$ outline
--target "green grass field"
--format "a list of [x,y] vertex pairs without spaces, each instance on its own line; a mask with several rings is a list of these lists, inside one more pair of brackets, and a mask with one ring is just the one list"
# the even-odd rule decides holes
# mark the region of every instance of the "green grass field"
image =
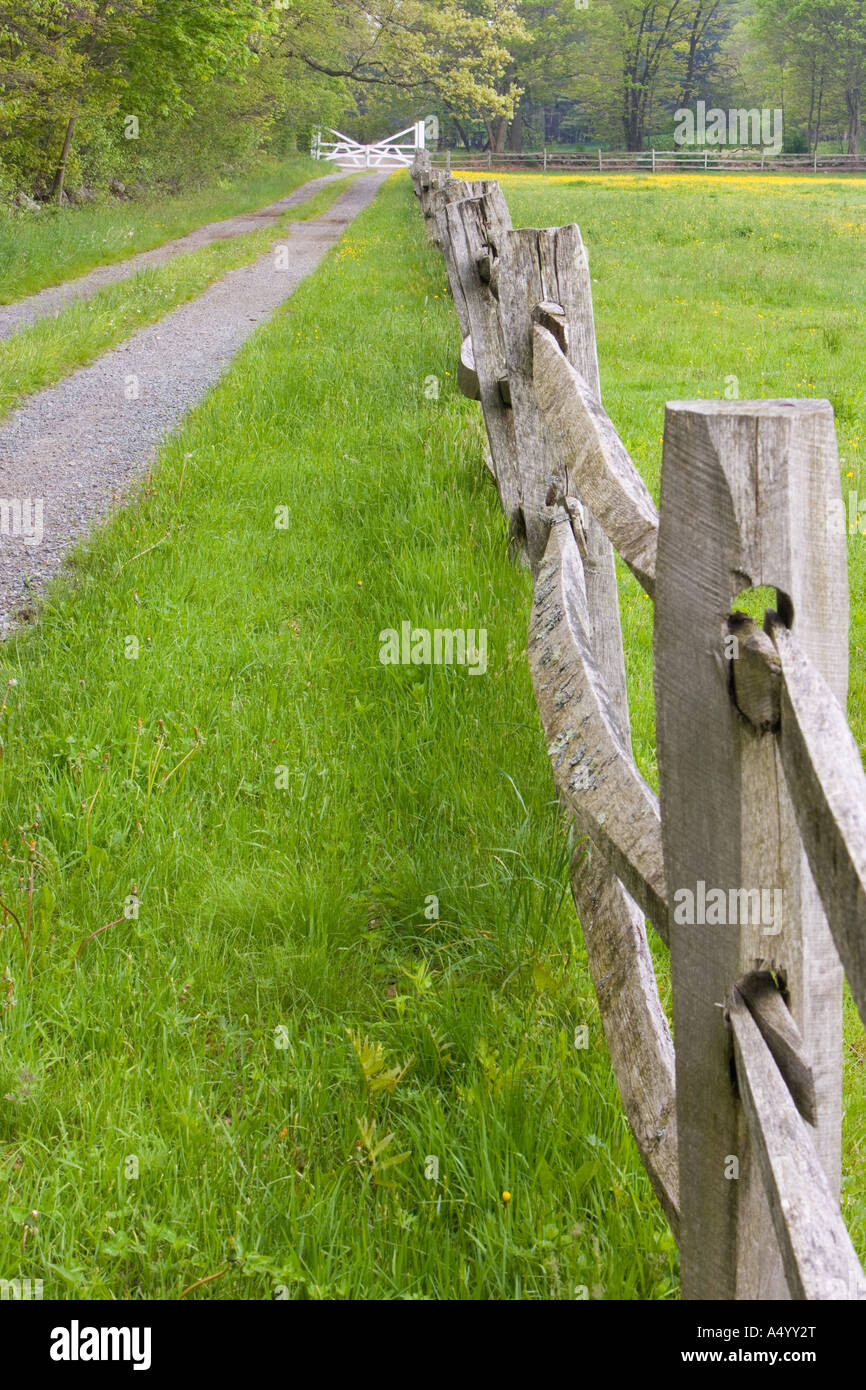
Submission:
[[257,170],[235,179],[222,178],[217,182],[171,198],[119,201],[114,198],[76,207],[43,206],[38,213],[0,214],[0,303],[8,303],[50,285],[76,278],[98,265],[116,262],[174,239],[205,223],[228,218],[266,205],[287,194],[304,181],[322,173],[322,166],[311,159],[299,157],[282,161],[263,161]]
[[[679,175],[596,178],[499,176],[516,226],[579,223],[590,261],[604,403],[657,501],[665,400],[724,397],[727,390],[740,398],[803,396],[828,398],[835,409],[844,498],[851,489],[866,498],[866,385],[861,368],[866,342],[866,187],[862,180],[730,176],[715,180]],[[852,629],[850,720],[861,746],[866,745],[866,568],[863,536],[849,537]],[[624,617],[635,616],[637,631],[625,627],[627,652],[640,661],[641,690],[647,690],[649,651],[642,614],[650,605],[635,585],[623,585]],[[652,706],[635,700],[646,713],[632,731],[644,775],[655,776]]]
[[[623,1118],[567,884],[568,850],[525,661],[530,579],[508,561],[505,528],[485,467],[477,408],[456,394],[458,330],[439,252],[428,247],[406,175],[391,180],[281,314],[252,337],[221,384],[166,447],[135,505],[119,513],[53,588],[39,620],[1,650],[0,893],[6,908],[0,1071],[0,1161],[6,1185],[0,1236],[0,1275],[44,1278],[45,1297],[350,1298],[660,1299],[677,1297],[677,1255]],[[852,184],[748,190],[679,177],[674,185],[504,177],[516,224],[579,221],[590,252],[605,403],[652,488],[657,489],[663,400],[724,392],[726,375],[739,376],[739,394],[827,394],[837,402],[842,457],[857,486],[862,399],[859,261],[866,197]],[[844,1212],[861,1257],[866,1251],[866,1045],[849,1002],[847,1021]],[[416,626],[487,628],[489,669],[381,665],[379,633],[408,619]],[[621,575],[637,757],[654,778],[648,601]],[[864,740],[862,617],[854,611],[851,722]],[[859,536],[851,541],[852,599],[860,603],[864,567]],[[586,1024],[590,1046],[574,1048],[575,1029]]]

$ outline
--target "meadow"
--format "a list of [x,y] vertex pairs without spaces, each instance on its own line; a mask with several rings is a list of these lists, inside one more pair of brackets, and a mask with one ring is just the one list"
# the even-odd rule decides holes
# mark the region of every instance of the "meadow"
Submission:
[[[0,898],[6,910],[0,985],[0,1162],[6,1186],[0,1235],[0,1273],[44,1278],[46,1297],[131,1298],[671,1299],[677,1297],[677,1254],[623,1118],[568,886],[569,835],[558,811],[525,658],[530,581],[508,558],[505,528],[485,465],[478,409],[456,392],[459,333],[439,252],[427,245],[407,175],[395,176],[278,316],[251,337],[222,382],[165,447],[134,502],[76,554],[33,624],[0,651]],[[579,222],[590,255],[605,405],[657,497],[664,400],[737,393],[828,396],[836,406],[845,491],[860,483],[865,195],[854,181],[501,177],[516,225]],[[861,1258],[866,1252],[866,1042],[847,1000],[844,1214]],[[488,672],[474,679],[465,667],[382,665],[379,634],[406,621],[428,628],[486,628]],[[636,757],[655,781],[649,603],[624,571],[620,578]],[[864,743],[863,537],[849,537],[852,603],[850,720]]]
[[[516,226],[579,223],[590,260],[603,401],[657,502],[665,401],[707,398],[819,397],[829,399],[835,411],[845,508],[850,491],[866,497],[863,467],[866,438],[866,387],[860,366],[866,344],[866,189],[862,180],[806,177],[704,177],[679,175],[596,178],[499,176]],[[866,745],[866,554],[861,534],[848,537],[852,628],[849,718],[860,745]],[[639,615],[649,603],[635,585],[623,584],[624,620],[636,619],[635,630],[625,627],[627,657],[649,652]],[[655,778],[652,705],[636,700],[646,716],[633,731],[636,754],[646,777]],[[641,691],[646,695],[649,669],[640,661]]]

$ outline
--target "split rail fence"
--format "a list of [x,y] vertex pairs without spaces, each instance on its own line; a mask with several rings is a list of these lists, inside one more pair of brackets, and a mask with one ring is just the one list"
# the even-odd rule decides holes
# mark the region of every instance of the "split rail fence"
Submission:
[[550,150],[511,152],[447,150],[444,155],[433,155],[434,165],[443,163],[447,171],[454,165],[467,172],[490,170],[528,169],[598,172],[767,172],[861,172],[866,170],[866,157],[847,153],[801,154],[766,154],[760,149],[719,149],[663,151],[653,149],[639,152],[612,151],[578,152]]
[[[515,547],[525,553],[535,585],[527,652],[556,785],[578,835],[570,876],[606,1037],[624,1106],[649,1177],[680,1246],[683,1296],[690,1299],[865,1299],[866,1281],[840,1213],[843,965],[861,1018],[866,1022],[866,776],[844,713],[848,679],[848,596],[844,515],[833,416],[829,402],[817,400],[668,402],[658,510],[601,403],[588,262],[578,226],[514,230],[498,183],[450,180],[423,151],[410,169],[430,237],[443,251],[463,340],[458,372],[462,391],[481,402],[489,459]],[[654,603],[654,675],[660,796],[644,780],[632,758],[614,547]],[[675,1046],[661,1005],[647,937],[647,922],[671,953]],[[777,591],[762,627],[731,607],[742,590],[767,584]]]

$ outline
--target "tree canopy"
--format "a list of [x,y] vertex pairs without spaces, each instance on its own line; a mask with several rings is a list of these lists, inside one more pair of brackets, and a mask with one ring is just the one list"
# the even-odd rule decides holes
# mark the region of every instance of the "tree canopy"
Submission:
[[65,189],[114,179],[175,182],[200,178],[266,149],[279,155],[304,146],[314,124],[342,124],[367,139],[436,113],[448,142],[516,148],[561,140],[640,150],[650,141],[671,148],[675,110],[701,100],[722,106],[783,108],[787,141],[813,150],[821,139],[840,138],[858,152],[866,65],[866,6],[862,0],[519,0],[0,0],[0,193],[19,187],[61,200]]

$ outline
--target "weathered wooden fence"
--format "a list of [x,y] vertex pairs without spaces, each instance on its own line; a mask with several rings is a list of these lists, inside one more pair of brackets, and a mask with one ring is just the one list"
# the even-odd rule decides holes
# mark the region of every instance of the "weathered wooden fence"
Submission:
[[442,165],[449,171],[453,165],[466,172],[486,170],[534,169],[542,171],[671,173],[676,172],[751,172],[779,173],[833,171],[838,172],[863,172],[866,168],[866,156],[843,153],[783,154],[774,155],[759,148],[734,149],[718,147],[698,151],[685,148],[674,151],[650,150],[635,152],[597,150],[593,152],[548,150],[512,152],[449,150],[433,156],[434,165]]
[[[590,279],[578,226],[514,230],[498,184],[451,181],[422,151],[411,168],[430,236],[443,250],[463,339],[458,378],[464,393],[480,401],[494,474],[515,548],[525,552],[534,581],[528,657],[556,785],[579,836],[570,871],[606,1037],[624,1105],[649,1177],[681,1247],[683,1296],[694,1299],[864,1299],[866,1282],[840,1214],[842,965],[862,1019],[866,1020],[866,776],[845,716],[848,661],[848,599],[843,510],[832,410],[826,401],[791,400],[675,402],[667,405],[658,511],[600,401]],[[655,604],[654,667],[660,799],[632,760],[614,547]],[[675,1049],[660,1001],[647,938],[647,919],[671,955]],[[778,596],[762,627],[731,607],[742,590],[767,585]]]

